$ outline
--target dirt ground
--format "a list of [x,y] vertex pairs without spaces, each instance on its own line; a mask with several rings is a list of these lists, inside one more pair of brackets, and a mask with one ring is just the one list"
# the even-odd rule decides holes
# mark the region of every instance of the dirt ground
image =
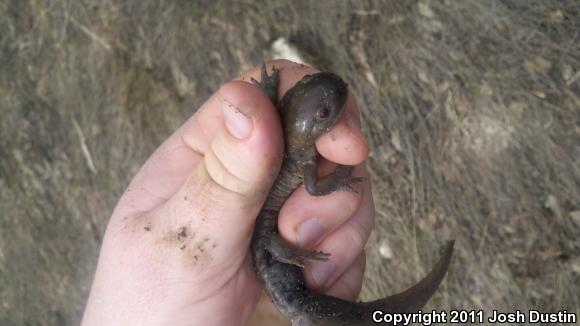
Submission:
[[577,1],[478,0],[362,1],[217,1],[7,0],[0,3],[0,325],[78,325],[95,269],[101,239],[110,213],[126,185],[150,153],[226,80],[272,56],[271,41],[284,36],[316,67],[343,75],[357,97],[372,154],[368,162],[378,206],[376,228],[367,249],[367,271],[361,300],[398,292],[419,279],[435,263],[438,248],[446,239],[456,239],[456,254],[449,274],[427,309],[454,309],[570,311],[580,313],[580,9]]

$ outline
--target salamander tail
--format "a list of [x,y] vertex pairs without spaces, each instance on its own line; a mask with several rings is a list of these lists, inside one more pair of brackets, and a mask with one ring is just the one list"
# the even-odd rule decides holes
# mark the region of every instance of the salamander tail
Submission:
[[409,313],[418,312],[428,301],[438,288],[446,274],[450,264],[453,252],[454,241],[448,241],[443,249],[443,255],[429,274],[416,284],[403,292],[381,299],[369,302],[350,302],[326,295],[306,292],[300,300],[294,315],[287,316],[292,320],[294,326],[333,326],[338,325],[361,326],[368,326],[377,324],[373,317],[377,311],[384,313]]

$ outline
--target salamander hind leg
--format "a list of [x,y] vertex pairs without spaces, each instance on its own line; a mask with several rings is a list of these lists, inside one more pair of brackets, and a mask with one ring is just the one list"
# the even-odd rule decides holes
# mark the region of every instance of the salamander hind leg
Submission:
[[272,74],[270,75],[267,74],[267,69],[265,64],[262,64],[261,71],[261,80],[259,81],[253,78],[251,78],[252,83],[262,89],[263,92],[267,95],[274,105],[278,104],[277,103],[277,98],[279,82],[279,70],[275,67],[272,68]]
[[452,257],[454,241],[450,241],[445,245],[443,255],[429,273],[419,282],[403,292],[381,299],[369,302],[350,302],[337,298],[317,293],[307,292],[300,301],[300,310],[291,317],[294,325],[307,326],[333,326],[337,325],[364,326],[378,325],[373,318],[375,312],[379,311],[383,313],[415,313],[422,309],[436,291],[447,272]]
[[294,265],[303,268],[306,260],[312,260],[325,261],[329,259],[330,254],[318,251],[310,251],[297,248],[286,242],[279,236],[274,236],[269,241],[266,249],[268,250],[274,259],[280,262]]

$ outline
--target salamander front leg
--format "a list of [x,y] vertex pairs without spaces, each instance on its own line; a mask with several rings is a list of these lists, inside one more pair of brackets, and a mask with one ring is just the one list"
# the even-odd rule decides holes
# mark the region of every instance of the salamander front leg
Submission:
[[318,178],[318,168],[316,162],[310,162],[305,165],[304,180],[304,184],[308,193],[313,196],[319,196],[326,195],[339,190],[353,192],[358,192],[352,188],[352,184],[366,180],[366,178],[360,177],[356,177],[350,176],[355,166],[338,165],[334,172],[328,175]]

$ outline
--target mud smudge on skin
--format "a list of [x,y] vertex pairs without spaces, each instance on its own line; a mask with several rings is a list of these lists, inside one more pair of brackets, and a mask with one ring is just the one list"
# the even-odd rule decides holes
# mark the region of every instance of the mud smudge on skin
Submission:
[[208,236],[195,235],[198,233],[194,231],[190,225],[183,225],[177,228],[173,228],[163,236],[163,241],[169,246],[176,249],[183,254],[184,264],[196,266],[205,266],[210,264],[213,260],[212,250],[217,248],[217,242],[213,240]]
[[185,226],[183,226],[179,228],[177,232],[177,240],[180,242],[186,241],[185,240],[187,236],[187,227]]
[[213,260],[212,250],[217,248],[217,242],[213,241],[208,237],[202,239],[191,245],[186,248],[187,256],[191,258],[187,260],[195,266],[201,266],[210,264]]
[[187,225],[182,225],[176,229],[172,228],[170,231],[166,232],[162,239],[165,243],[171,247],[175,247],[181,250],[185,249],[185,248],[195,237],[195,232],[191,231],[191,228]]

